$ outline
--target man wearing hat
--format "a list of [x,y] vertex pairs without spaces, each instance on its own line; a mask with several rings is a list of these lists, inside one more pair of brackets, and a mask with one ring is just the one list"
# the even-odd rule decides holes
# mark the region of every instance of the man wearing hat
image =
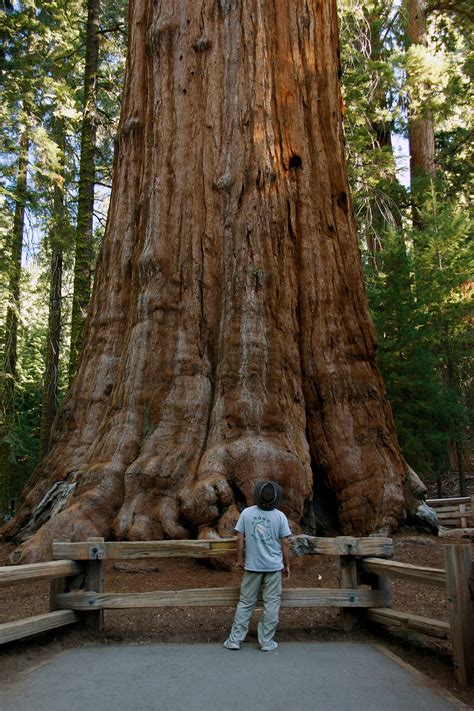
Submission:
[[244,571],[239,600],[230,634],[224,645],[227,649],[238,650],[246,636],[251,617],[256,605],[260,588],[262,588],[263,606],[263,614],[258,626],[258,640],[261,651],[273,651],[279,646],[273,639],[278,623],[282,584],[282,572],[287,580],[290,575],[289,552],[289,537],[291,533],[286,516],[276,508],[282,497],[282,489],[277,483],[267,480],[257,482],[253,494],[255,505],[242,510],[235,528],[237,535],[237,559],[236,568]]

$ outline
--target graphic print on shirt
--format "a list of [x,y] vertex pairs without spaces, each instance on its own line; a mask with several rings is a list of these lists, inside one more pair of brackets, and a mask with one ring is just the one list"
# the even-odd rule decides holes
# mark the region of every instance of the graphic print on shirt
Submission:
[[272,537],[271,524],[270,519],[261,515],[257,515],[252,520],[252,537],[255,541],[263,543],[269,541]]

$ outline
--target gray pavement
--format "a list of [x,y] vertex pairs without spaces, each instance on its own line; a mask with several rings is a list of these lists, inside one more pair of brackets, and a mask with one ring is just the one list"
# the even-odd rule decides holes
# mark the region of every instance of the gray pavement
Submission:
[[26,673],[12,686],[0,691],[0,711],[190,711],[344,711],[447,711],[456,708],[406,669],[368,643],[320,643],[282,643],[276,652],[263,653],[252,643],[245,643],[240,651],[229,651],[216,644],[167,644],[148,646],[87,646],[65,652],[41,667]]

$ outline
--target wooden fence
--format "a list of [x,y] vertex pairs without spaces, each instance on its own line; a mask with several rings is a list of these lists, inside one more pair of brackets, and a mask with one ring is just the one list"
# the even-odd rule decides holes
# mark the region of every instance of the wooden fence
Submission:
[[437,569],[372,558],[366,558],[358,562],[358,567],[361,572],[360,580],[364,580],[364,575],[371,576],[375,575],[384,582],[385,587],[389,587],[388,578],[396,578],[431,587],[438,587],[445,590],[450,622],[441,621],[420,616],[409,612],[394,610],[391,606],[387,608],[369,609],[366,614],[369,621],[381,625],[414,631],[450,641],[452,645],[453,665],[456,679],[462,686],[474,686],[474,570],[471,544],[461,545],[443,545],[445,569]]
[[56,591],[63,587],[63,581],[80,581],[83,577],[84,566],[72,560],[60,560],[48,562],[8,567],[0,567],[0,589],[11,585],[40,580],[50,580],[50,611],[47,613],[12,622],[0,624],[0,643],[5,643],[40,633],[59,627],[73,623],[79,620],[78,614],[71,610],[56,610],[55,605]]
[[[311,588],[285,588],[282,595],[282,607],[339,607],[341,611],[344,630],[350,630],[357,616],[379,625],[402,628],[450,640],[452,644],[454,669],[457,680],[464,685],[474,685],[474,616],[473,612],[474,576],[471,545],[444,545],[445,569],[428,568],[389,560],[393,553],[392,540],[380,537],[358,538],[347,537],[323,538],[296,535],[292,540],[293,551],[298,555],[309,554],[337,555],[339,567],[339,589]],[[196,541],[108,542],[102,539],[91,539],[81,543],[53,542],[53,562],[0,568],[0,587],[32,580],[50,579],[50,612],[23,620],[0,624],[0,644],[82,620],[99,631],[103,628],[103,610],[108,609],[128,609],[149,607],[234,606],[239,596],[239,588],[204,588],[168,591],[122,593],[104,592],[104,560],[173,557],[216,558],[235,556],[235,539]],[[400,578],[415,583],[444,588],[446,592],[449,612],[449,623],[431,619],[407,612],[392,609],[390,578]]]
[[474,527],[474,494],[473,496],[436,499],[428,499],[425,503],[436,511],[440,525],[453,528],[459,528]]

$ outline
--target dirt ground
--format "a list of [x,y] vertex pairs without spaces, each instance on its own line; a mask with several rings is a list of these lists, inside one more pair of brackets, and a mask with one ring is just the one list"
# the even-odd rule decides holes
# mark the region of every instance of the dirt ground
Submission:
[[[69,628],[0,647],[0,682],[11,683],[20,671],[40,665],[65,649],[86,644],[149,644],[161,642],[220,642],[224,640],[231,624],[234,609],[218,607],[214,608],[162,608],[141,610],[105,611],[105,630],[98,637],[86,628]],[[361,623],[348,635],[343,632],[338,609],[329,608],[299,609],[281,609],[278,641],[314,641],[354,639],[382,642],[394,653],[426,675],[433,683],[449,691],[470,708],[474,708],[474,689],[466,691],[459,688],[453,676],[450,643],[416,634],[385,630],[378,632]],[[138,560],[130,562],[105,561],[105,590],[112,592],[132,592],[187,588],[239,586],[241,575],[231,570],[213,569],[198,559],[174,559]],[[48,610],[49,587],[47,582],[41,581],[3,588],[0,595],[0,623],[42,613]],[[447,608],[444,591],[394,580],[392,584],[394,609],[407,610],[436,619],[447,620]],[[411,531],[394,535],[395,560],[436,567],[443,567],[442,542],[452,542]],[[306,556],[292,559],[291,579],[284,584],[289,587],[337,587],[337,572],[336,559],[328,556]],[[0,543],[0,566],[5,563],[12,546]],[[250,631],[250,638],[256,639],[256,623],[254,619]]]

